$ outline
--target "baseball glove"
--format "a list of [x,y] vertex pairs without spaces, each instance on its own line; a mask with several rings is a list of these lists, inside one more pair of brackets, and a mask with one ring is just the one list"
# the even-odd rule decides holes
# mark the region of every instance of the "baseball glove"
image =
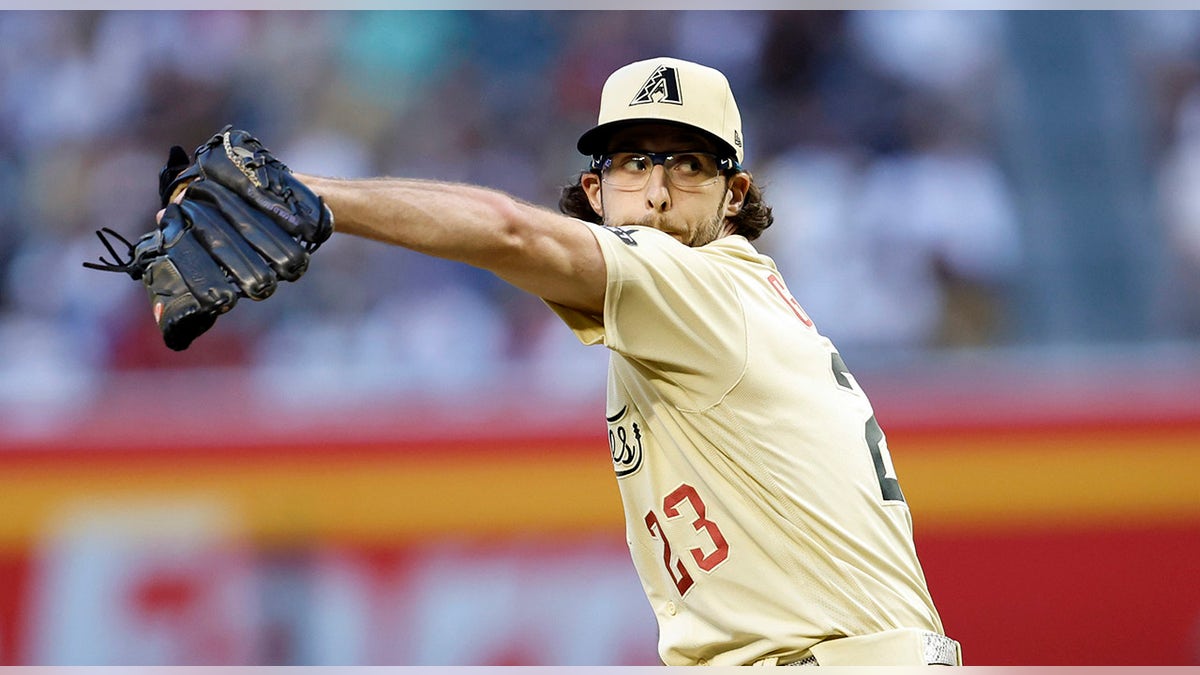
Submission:
[[[156,227],[133,243],[112,229],[103,228],[96,233],[114,261],[84,262],[85,268],[126,273],[143,283],[148,292],[153,314],[167,347],[182,351],[214,324],[218,316],[231,310],[241,296],[260,301],[274,294],[279,281],[296,281],[306,272],[311,254],[333,233],[333,214],[320,198],[293,176],[290,170],[249,133],[227,126],[197,149],[193,161],[179,145],[171,148],[167,162],[159,174],[159,193],[164,211]],[[124,261],[109,237],[128,248]]]

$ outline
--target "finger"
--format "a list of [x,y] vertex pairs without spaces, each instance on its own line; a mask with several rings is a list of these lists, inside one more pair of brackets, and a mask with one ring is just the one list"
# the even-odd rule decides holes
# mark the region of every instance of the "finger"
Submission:
[[170,202],[178,204],[182,202],[190,182],[179,185],[171,196]]

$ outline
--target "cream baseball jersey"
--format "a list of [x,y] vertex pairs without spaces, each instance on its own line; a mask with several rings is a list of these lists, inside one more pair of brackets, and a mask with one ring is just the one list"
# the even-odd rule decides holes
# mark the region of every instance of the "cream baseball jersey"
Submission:
[[603,344],[611,350],[606,410],[613,465],[622,497],[632,558],[659,624],[659,654],[665,665],[741,665],[766,657],[797,655],[824,638],[865,634],[904,627],[943,632],[913,545],[911,520],[885,441],[869,402],[829,340],[821,335],[790,293],[773,262],[740,236],[729,236],[693,249],[652,228],[590,226],[600,244],[609,269],[603,320],[549,303],[584,344]]

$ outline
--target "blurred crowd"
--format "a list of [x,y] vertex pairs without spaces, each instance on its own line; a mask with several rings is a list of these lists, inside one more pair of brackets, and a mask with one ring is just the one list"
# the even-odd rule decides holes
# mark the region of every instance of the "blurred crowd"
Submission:
[[[157,173],[171,144],[193,148],[226,123],[251,130],[296,171],[345,177],[404,176],[483,183],[550,207],[585,163],[573,141],[593,123],[602,81],[614,68],[637,59],[669,54],[715,66],[728,74],[743,113],[749,170],[764,185],[777,222],[760,240],[818,326],[844,350],[865,354],[996,346],[1014,342],[1015,296],[1028,253],[1019,194],[1004,161],[1003,112],[1014,89],[1004,12],[762,11],[313,11],[11,11],[0,13],[0,233],[0,400],[50,398],[110,374],[156,368],[241,368],[259,374],[265,385],[298,396],[314,382],[349,395],[393,392],[459,396],[501,385],[558,396],[591,395],[603,384],[604,349],[582,347],[539,302],[472,268],[350,238],[334,237],[316,254],[309,273],[265,302],[240,306],[182,354],[163,348],[139,283],[81,267],[104,252],[92,231],[109,226],[132,238],[149,229],[158,206]],[[1169,332],[1188,340],[1200,333],[1200,162],[1200,33],[1190,12],[1145,17],[1134,11],[1125,21],[1152,96],[1149,141],[1168,260],[1163,270],[1178,291],[1156,299]]]

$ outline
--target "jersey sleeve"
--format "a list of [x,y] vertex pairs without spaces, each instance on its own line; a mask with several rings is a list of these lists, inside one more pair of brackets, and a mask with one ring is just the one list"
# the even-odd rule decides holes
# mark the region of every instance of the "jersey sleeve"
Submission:
[[[607,269],[607,284],[603,317],[592,316],[547,302],[584,344],[602,344],[629,359],[672,379],[677,385],[697,394],[718,395],[731,387],[745,365],[745,323],[737,290],[715,256],[682,244],[666,234],[652,228],[590,225],[603,253]],[[727,377],[713,380],[713,360],[717,359]]]

